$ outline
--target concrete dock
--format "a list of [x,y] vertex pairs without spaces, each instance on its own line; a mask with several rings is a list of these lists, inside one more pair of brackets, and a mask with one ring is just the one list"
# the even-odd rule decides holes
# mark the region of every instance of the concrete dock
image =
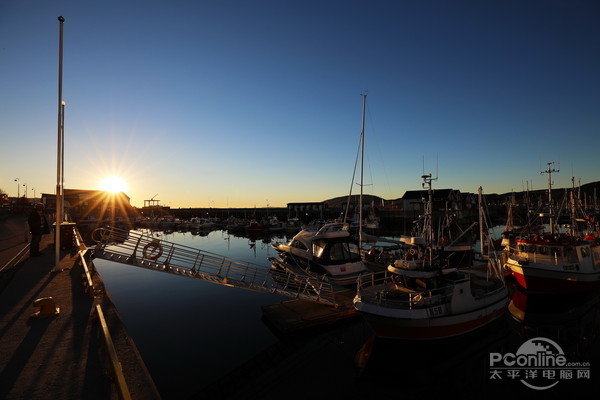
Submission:
[[[159,399],[160,395],[133,341],[129,336],[110,298],[103,288],[102,280],[97,274],[93,274],[94,288],[93,299],[85,292],[82,278],[83,270],[77,250],[62,250],[60,256],[60,272],[53,272],[54,262],[53,235],[44,235],[40,248],[44,255],[32,258],[27,254],[15,265],[0,272],[0,399],[116,399],[120,397],[108,373],[107,358],[101,349],[98,331],[99,325],[96,305],[100,303],[131,399]],[[25,238],[26,228],[24,215],[0,216],[0,269],[26,246]],[[59,310],[58,314],[45,318],[31,316],[42,308],[34,306],[35,299],[51,297]]]

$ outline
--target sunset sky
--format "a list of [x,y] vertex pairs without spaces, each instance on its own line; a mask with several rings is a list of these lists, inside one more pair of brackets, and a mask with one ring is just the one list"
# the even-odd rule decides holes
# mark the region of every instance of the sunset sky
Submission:
[[395,200],[409,190],[419,189],[421,173],[439,173],[434,187],[473,192],[481,185],[487,194],[546,188],[546,162],[555,162],[554,185],[568,187],[573,175],[581,184],[600,180],[600,1],[505,1],[389,0],[157,1],[3,0],[0,4],[0,188],[13,197],[28,188],[28,197],[56,191],[59,15],[64,17],[65,183],[68,189],[98,189],[107,176],[121,177],[133,205],[142,206],[145,199],[154,198],[171,207],[247,207],[284,206],[289,202],[318,201],[348,194],[359,141],[363,92],[368,91],[365,137],[364,192]]

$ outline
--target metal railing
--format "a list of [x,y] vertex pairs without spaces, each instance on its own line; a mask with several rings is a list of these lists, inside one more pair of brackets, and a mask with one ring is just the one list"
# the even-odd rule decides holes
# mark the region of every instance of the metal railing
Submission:
[[110,375],[113,379],[117,390],[119,399],[123,400],[127,400],[131,399],[130,393],[124,376],[121,364],[118,359],[116,351],[110,334],[108,328],[101,305],[97,303],[96,308],[99,324],[99,334],[101,346],[107,355],[108,357],[107,363]]
[[97,243],[94,252],[94,257],[112,261],[214,283],[260,292],[280,295],[292,298],[299,298],[337,306],[333,286],[326,277],[309,274],[301,275],[232,258],[156,238],[138,231],[132,231],[111,227],[95,229],[91,238]]
[[362,300],[372,304],[376,304],[392,308],[404,309],[425,308],[445,304],[450,301],[450,297],[444,288],[421,291],[405,291],[399,290],[393,280],[394,274],[388,271],[382,271],[360,276],[357,282],[357,294]]
[[90,298],[94,298],[95,294],[94,291],[95,291],[92,277],[93,271],[93,263],[89,262],[89,266],[86,260],[86,256],[88,252],[88,249],[84,243],[80,233],[74,226],[73,228],[74,232],[73,233],[75,243],[84,271],[83,275],[85,291]]
[[7,270],[11,268],[21,261],[26,254],[29,250],[30,248],[30,244],[28,243],[9,261],[4,265],[5,266],[0,267],[0,272]]

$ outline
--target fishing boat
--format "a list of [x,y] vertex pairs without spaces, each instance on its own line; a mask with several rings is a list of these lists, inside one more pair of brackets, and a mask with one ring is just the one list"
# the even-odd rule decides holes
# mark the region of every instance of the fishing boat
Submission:
[[363,263],[357,242],[348,229],[348,224],[338,223],[329,223],[316,230],[303,230],[294,236],[290,242],[284,243],[275,242],[272,247],[278,252],[279,257],[270,257],[273,268],[285,270],[298,274],[308,274],[325,275],[333,283],[339,285],[355,285],[358,277],[363,274],[368,272],[366,265]]
[[[555,211],[552,200],[552,187],[551,176],[552,172],[556,172],[549,163],[548,169],[542,172],[548,173],[548,211],[545,215],[549,216],[549,232],[538,234],[532,233],[511,237],[505,249],[505,267],[509,269],[520,286],[529,292],[542,293],[564,293],[583,292],[600,287],[600,242],[598,234],[594,231],[594,227],[586,218],[577,218],[577,201],[575,197],[575,190],[571,191],[570,199],[571,207],[571,222],[569,232],[559,232],[556,224]],[[587,233],[578,227],[581,222],[586,224]]]
[[[467,267],[461,266],[445,255],[434,236],[432,224],[432,207],[433,199],[431,186],[432,174],[421,176],[429,187],[423,220],[424,229],[421,236],[406,237],[400,238],[407,246],[401,258],[397,260],[382,273],[376,273],[359,279],[353,305],[372,327],[376,336],[386,338],[423,340],[440,339],[464,334],[484,326],[504,315],[508,298],[508,291],[502,275],[500,262],[491,255],[487,262]],[[480,189],[480,220],[483,220]],[[479,221],[482,230],[483,221]]]

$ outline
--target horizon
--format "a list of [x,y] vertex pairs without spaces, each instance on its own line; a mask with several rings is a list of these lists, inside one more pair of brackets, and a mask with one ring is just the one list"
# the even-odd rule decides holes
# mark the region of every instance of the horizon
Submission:
[[[283,205],[259,205],[232,207],[206,207],[198,206],[176,207],[167,206],[159,204],[154,205],[158,207],[168,207],[174,209],[225,209],[229,208],[232,209],[241,208],[239,209],[252,208],[262,209],[271,208],[285,208],[290,204],[315,203],[321,203],[346,198],[350,195],[340,195],[321,200],[304,202],[296,201],[288,201]],[[426,188],[406,190],[400,197],[392,198],[386,198],[373,194],[363,194],[364,197],[375,197],[384,201],[394,201],[401,200],[404,195],[408,192],[415,192],[426,191]],[[129,198],[131,197],[125,192],[111,192],[98,189],[77,189],[65,188],[64,191],[101,191],[112,195],[122,194]],[[526,190],[516,191],[500,193],[483,193],[484,196],[507,196],[511,194],[517,194],[526,192]],[[595,181],[591,182],[577,184],[576,188],[589,185],[600,184],[600,181]],[[561,191],[571,189],[571,187],[557,187],[553,186],[552,190]],[[459,190],[452,188],[433,188],[433,191]],[[528,190],[528,192],[546,192],[548,188],[539,188],[541,189]],[[478,192],[458,191],[462,194],[467,194],[474,195]],[[45,195],[55,196],[55,193],[40,193],[40,199]],[[361,195],[354,193],[349,196],[358,197]],[[143,206],[139,206],[131,205],[136,208],[146,208]],[[11,199],[16,197],[9,196]],[[161,200],[152,200],[156,202]]]

